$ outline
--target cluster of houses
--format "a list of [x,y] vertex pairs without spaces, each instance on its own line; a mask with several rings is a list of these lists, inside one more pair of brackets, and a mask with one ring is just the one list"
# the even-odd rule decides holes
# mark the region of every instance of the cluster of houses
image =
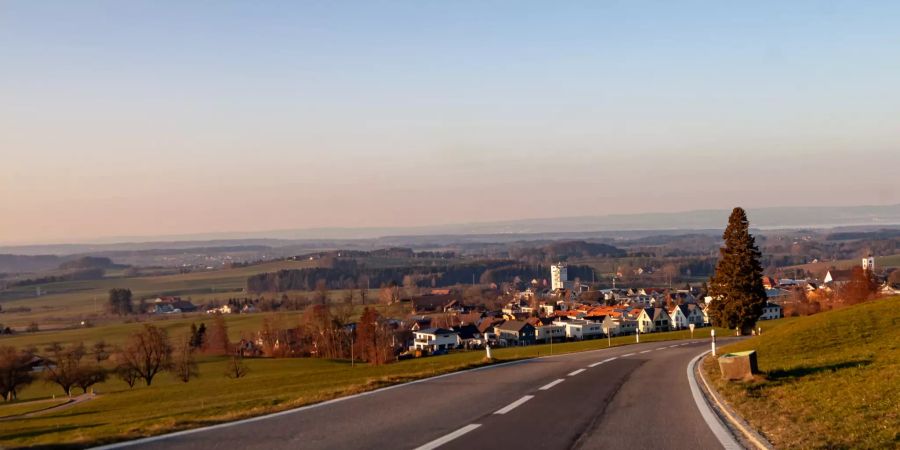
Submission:
[[180,297],[166,296],[151,299],[145,307],[145,312],[152,314],[173,314],[194,312],[198,310],[198,307],[188,300],[182,300]]
[[[774,301],[781,301],[788,297],[792,290],[801,289],[808,293],[823,292],[830,293],[853,281],[854,268],[838,269],[832,268],[827,271],[821,281],[807,278],[807,279],[777,278],[766,276],[762,279],[768,298]],[[886,271],[876,271],[875,258],[870,255],[861,259],[860,267],[864,270],[871,272],[878,285],[878,293],[882,295],[900,295],[900,286],[889,283]]]
[[[445,302],[441,313],[435,314],[433,310],[435,298],[425,295],[422,299],[428,301],[428,311],[416,310],[421,313],[430,312],[412,318],[413,341],[410,350],[438,353],[457,348],[481,348],[485,346],[514,346],[563,341],[571,341],[643,333],[650,333],[709,326],[709,317],[707,311],[710,298],[698,300],[694,293],[687,291],[662,292],[639,289],[589,291],[604,301],[588,301],[583,294],[580,300],[526,300],[527,296],[516,298],[498,311],[470,312],[455,299],[441,296]],[[781,306],[769,302],[760,320],[782,318]],[[414,307],[422,306],[413,299]],[[564,291],[555,294],[564,297]],[[442,326],[433,326],[437,322]]]

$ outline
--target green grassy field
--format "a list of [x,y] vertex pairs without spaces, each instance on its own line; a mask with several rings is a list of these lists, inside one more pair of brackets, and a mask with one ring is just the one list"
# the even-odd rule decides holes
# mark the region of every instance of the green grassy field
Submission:
[[0,404],[0,419],[36,412],[61,405],[70,401],[66,398],[58,398],[40,401],[22,402],[7,404]]
[[[482,350],[402,361],[382,366],[357,365],[351,368],[349,362],[314,359],[273,359],[263,358],[246,360],[251,372],[246,377],[236,380],[223,376],[226,361],[216,357],[204,357],[200,364],[201,377],[184,385],[164,373],[151,387],[140,386],[130,389],[121,381],[111,380],[96,387],[98,398],[56,413],[20,420],[0,421],[0,447],[19,447],[69,444],[75,448],[184,429],[273,412],[406,381],[477,366],[484,364]],[[535,346],[497,349],[493,353],[498,362],[549,355],[550,345]],[[607,348],[607,339],[553,344],[554,354]],[[59,388],[44,383],[36,383],[21,392],[20,401],[43,399],[62,392]],[[688,331],[642,335],[642,342],[690,338]],[[634,343],[634,337],[612,338],[612,346]],[[710,328],[695,330],[695,339],[708,339]],[[773,329],[780,321],[762,323],[764,330]],[[727,330],[720,329],[716,332],[721,336],[727,335]]]
[[34,321],[45,327],[67,326],[83,319],[98,317],[103,314],[109,290],[113,288],[127,288],[132,290],[135,300],[144,297],[164,295],[176,295],[191,299],[198,304],[215,299],[224,300],[230,297],[240,297],[248,277],[255,274],[281,270],[314,267],[319,261],[296,261],[284,260],[238,268],[195,272],[183,274],[137,277],[108,277],[101,279],[48,283],[40,285],[42,296],[36,296],[37,286],[14,287],[0,292],[1,306],[7,311],[19,307],[28,307],[30,311],[0,314],[0,324],[16,327],[23,327]]
[[[7,345],[19,348],[34,347],[41,349],[52,342],[69,343],[81,342],[89,346],[98,341],[102,340],[111,345],[117,345],[122,343],[145,323],[151,323],[167,331],[171,338],[177,338],[188,333],[191,323],[211,325],[212,317],[204,313],[141,316],[139,320],[132,319],[128,321],[116,320],[90,327],[42,331],[31,333],[18,333],[11,335],[0,335],[0,345]],[[296,326],[301,322],[303,312],[298,311],[281,311],[272,313],[262,312],[247,314],[232,314],[223,316],[228,326],[229,336],[233,342],[260,330],[263,321],[267,319],[278,322],[286,327]],[[409,311],[403,310],[398,312],[397,308],[406,308],[401,304],[389,306],[380,305],[369,305],[384,315],[405,314]],[[364,306],[355,303],[351,319],[360,316]]]
[[727,383],[719,379],[715,359],[707,358],[704,367],[717,388],[747,421],[779,448],[897,448],[900,444],[900,297],[892,297],[812,316],[786,320],[784,325],[749,340],[725,347],[721,351],[757,350],[759,369],[765,373],[750,383]]

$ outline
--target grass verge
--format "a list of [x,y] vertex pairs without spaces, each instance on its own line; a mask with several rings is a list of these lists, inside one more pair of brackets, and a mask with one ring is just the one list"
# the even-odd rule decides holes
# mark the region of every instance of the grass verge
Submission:
[[761,374],[750,382],[729,383],[721,380],[716,360],[710,357],[704,359],[703,368],[714,386],[746,420],[778,448],[897,448],[900,444],[900,308],[900,297],[891,297],[852,307],[787,321],[782,326],[745,341],[724,347],[721,352],[756,349]]

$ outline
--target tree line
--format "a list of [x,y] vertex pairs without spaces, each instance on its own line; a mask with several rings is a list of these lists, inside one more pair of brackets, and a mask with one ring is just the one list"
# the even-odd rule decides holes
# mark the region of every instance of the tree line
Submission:
[[[246,290],[251,293],[280,292],[294,290],[303,290],[308,291],[320,288],[323,284],[326,289],[345,289],[368,286],[372,287],[397,286],[409,284],[422,287],[444,287],[475,282],[496,282],[511,281],[515,278],[545,278],[550,269],[541,265],[527,265],[508,260],[497,260],[458,264],[380,268],[372,268],[359,264],[354,260],[338,260],[330,267],[295,269],[253,275],[246,280]],[[581,277],[585,281],[591,279],[592,272],[589,266],[569,266],[569,278]]]

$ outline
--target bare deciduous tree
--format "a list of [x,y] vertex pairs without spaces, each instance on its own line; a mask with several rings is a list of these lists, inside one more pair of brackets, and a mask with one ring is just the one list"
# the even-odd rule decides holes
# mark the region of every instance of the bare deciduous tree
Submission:
[[123,363],[116,367],[115,372],[117,377],[119,378],[127,384],[128,384],[129,388],[133,388],[139,378],[139,374],[135,368],[127,364]]
[[0,393],[6,401],[16,400],[17,392],[34,381],[34,377],[28,363],[32,356],[31,354],[24,352],[17,351],[14,347],[8,346],[0,346]]
[[230,353],[230,341],[228,335],[227,325],[222,315],[217,313],[213,318],[213,323],[210,329],[206,344],[207,350],[210,354],[221,355],[226,355]]
[[108,376],[107,370],[98,365],[91,365],[80,368],[78,377],[77,377],[75,385],[82,389],[83,393],[87,393],[89,388],[96,384],[107,380]]
[[230,378],[236,379],[244,377],[249,371],[249,370],[243,361],[243,357],[238,354],[234,354],[231,358],[228,365],[227,364],[225,375]]
[[67,396],[70,396],[72,387],[76,386],[81,375],[82,365],[82,360],[86,354],[85,346],[81,343],[67,347],[64,347],[58,343],[54,343],[45,348],[51,362],[46,365],[45,376],[47,381],[59,385],[64,391]]
[[172,368],[174,375],[181,381],[187,383],[192,378],[199,376],[198,366],[194,354],[195,349],[191,344],[191,337],[186,337],[179,341],[175,349]]
[[160,372],[171,368],[172,357],[172,347],[165,331],[147,323],[140,332],[134,334],[120,354],[121,364],[133,370],[137,373],[138,378],[143,379],[149,387],[154,377]]

